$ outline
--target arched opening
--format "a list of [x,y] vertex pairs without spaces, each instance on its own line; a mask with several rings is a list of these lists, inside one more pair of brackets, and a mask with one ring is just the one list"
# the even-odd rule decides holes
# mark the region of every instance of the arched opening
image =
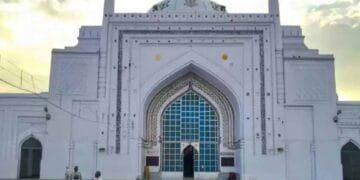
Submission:
[[360,180],[360,150],[354,143],[350,142],[348,142],[341,150],[341,159],[343,170],[343,180]]
[[[161,119],[161,126],[162,141],[161,145],[162,153],[162,171],[169,172],[183,172],[184,177],[193,177],[195,172],[217,172],[219,168],[218,158],[219,160],[219,117],[217,112],[213,106],[203,97],[195,91],[190,89],[179,96],[168,105],[163,111]],[[199,153],[191,146],[187,147],[183,152],[180,147],[184,144],[198,143],[199,147]]]
[[186,147],[183,152],[183,177],[186,178],[193,178],[194,176],[195,157],[196,149],[191,145],[190,145]]
[[40,177],[40,167],[42,155],[42,146],[40,142],[36,139],[32,137],[23,142],[21,149],[20,170],[19,176],[20,178],[25,179],[29,178],[34,179],[39,179]]
[[145,146],[148,148],[154,147],[158,143],[158,139],[162,136],[158,130],[162,128],[159,122],[162,122],[161,117],[166,108],[180,96],[180,95],[190,91],[194,92],[204,99],[213,107],[215,113],[216,108],[219,124],[216,126],[221,127],[221,132],[217,132],[221,137],[221,144],[227,148],[232,149],[234,148],[234,134],[235,130],[234,121],[234,114],[233,107],[226,96],[219,90],[211,84],[205,80],[192,73],[189,73],[173,82],[159,91],[156,96],[154,96],[146,111],[145,134]]

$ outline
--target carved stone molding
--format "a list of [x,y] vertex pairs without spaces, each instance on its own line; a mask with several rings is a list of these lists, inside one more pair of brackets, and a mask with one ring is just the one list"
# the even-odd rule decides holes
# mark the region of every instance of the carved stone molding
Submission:
[[165,0],[167,1],[160,2],[160,3],[153,6],[151,10],[153,12],[160,11],[168,7],[169,7],[170,0]]
[[[122,103],[121,101],[122,93],[121,88],[122,90],[121,76],[123,65],[123,45],[124,35],[127,34],[156,35],[210,35],[258,35],[260,38],[259,46],[260,52],[260,63],[262,64],[260,67],[260,76],[262,76],[260,84],[262,97],[261,100],[261,119],[262,125],[261,131],[264,135],[266,131],[266,126],[264,126],[266,121],[265,98],[265,81],[264,50],[264,30],[212,30],[210,26],[208,30],[199,30],[201,29],[193,30],[194,29],[188,30],[138,30],[120,29],[124,27],[119,26],[119,37],[118,44],[119,48],[118,57],[118,77],[117,106],[118,108],[116,124],[116,138],[115,142],[116,146],[116,153],[120,153],[120,134],[122,129],[127,130],[126,127],[121,126],[121,107]],[[262,148],[263,154],[266,154],[266,136],[262,136]],[[151,147],[151,143],[147,140],[145,146],[147,147]],[[107,71],[103,68],[100,68],[100,73],[103,74]],[[244,16],[249,20],[249,17]]]
[[186,0],[185,3],[185,5],[189,7],[193,7],[197,5],[197,1],[195,0]]
[[157,143],[157,132],[158,123],[160,123],[159,114],[162,113],[162,108],[168,100],[180,91],[187,88],[189,91],[193,86],[193,89],[198,89],[210,97],[212,101],[216,103],[218,108],[216,109],[219,114],[220,120],[222,124],[223,138],[223,145],[226,147],[231,148],[233,147],[234,127],[234,119],[233,110],[227,98],[216,88],[204,80],[192,73],[190,73],[177,80],[161,90],[153,99],[150,104],[147,111],[146,120],[146,137],[145,137],[148,147],[155,146]]

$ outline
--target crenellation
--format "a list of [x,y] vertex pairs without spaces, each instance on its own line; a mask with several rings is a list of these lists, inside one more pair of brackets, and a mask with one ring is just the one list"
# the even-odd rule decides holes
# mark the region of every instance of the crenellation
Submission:
[[141,13],[116,13],[114,16],[110,17],[109,21],[114,22],[148,22],[146,23],[155,22],[184,22],[182,21],[189,22],[225,22],[230,23],[253,22],[273,22],[275,18],[279,18],[268,14],[228,14],[226,15],[220,14],[203,13],[189,14],[163,13],[155,14],[151,14],[145,15]]
[[99,39],[100,37],[101,26],[82,26],[79,31],[79,35],[78,39]]
[[339,126],[342,127],[349,127],[347,128],[356,127],[360,127],[360,102],[338,102],[338,107],[337,105],[338,113],[337,118]]
[[300,26],[281,26],[282,28],[282,33],[283,37],[303,37],[302,30]]

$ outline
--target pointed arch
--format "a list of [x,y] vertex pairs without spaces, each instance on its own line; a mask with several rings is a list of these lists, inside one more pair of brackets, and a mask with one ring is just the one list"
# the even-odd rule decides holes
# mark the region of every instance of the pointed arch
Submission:
[[[145,95],[143,100],[145,108],[147,108],[155,96],[159,91],[178,79],[179,79],[187,74],[192,73],[201,78],[221,91],[228,99],[234,108],[236,109],[240,104],[243,100],[241,95],[244,91],[243,84],[237,80],[234,76],[228,73],[224,68],[220,67],[213,63],[210,63],[209,60],[200,57],[194,58],[183,58],[176,61],[181,61],[177,63],[172,63],[163,70],[156,73],[144,84],[142,90]],[[188,54],[192,56],[190,57],[195,56],[192,54]],[[197,59],[195,60],[189,60],[187,59]]]
[[189,145],[183,150],[182,155],[183,153],[183,177],[187,177],[192,178],[194,177],[194,171],[196,170],[196,166],[194,169],[194,166],[197,160],[197,157],[195,157],[197,153],[196,149],[191,145]]
[[190,144],[186,146],[182,151],[183,154],[186,154],[189,150],[196,151],[197,153],[197,149],[192,145]]
[[358,147],[351,139],[350,141],[345,144],[341,149],[341,151],[360,151],[359,145]]
[[360,150],[359,146],[356,145],[353,140],[351,140],[345,144],[341,149],[341,161],[343,169],[343,179],[346,180],[355,180],[360,179],[360,174],[357,172],[360,172]]
[[22,143],[22,148],[28,148],[41,149],[42,147],[42,145],[40,141],[35,138],[35,137],[32,136],[28,138]]
[[343,148],[348,148],[349,146],[353,146],[354,148],[354,146],[360,149],[360,144],[356,141],[352,139],[348,139],[350,140],[344,142],[344,144],[342,144],[341,150],[345,149]]
[[41,143],[38,139],[31,135],[26,138],[21,142],[20,147],[20,155],[19,174],[19,178],[26,178],[39,179],[40,177],[40,173],[42,154],[42,150],[43,148]]
[[159,116],[166,106],[181,94],[191,89],[196,92],[200,94],[210,102],[215,108],[219,115],[222,126],[223,142],[222,142],[225,147],[232,148],[233,144],[234,130],[234,114],[233,109],[229,101],[225,95],[211,84],[199,77],[193,73],[189,73],[175,81],[158,92],[153,99],[150,104],[147,110],[146,117],[146,136],[145,138],[149,146],[154,146],[157,144],[158,128],[158,121],[160,120]]

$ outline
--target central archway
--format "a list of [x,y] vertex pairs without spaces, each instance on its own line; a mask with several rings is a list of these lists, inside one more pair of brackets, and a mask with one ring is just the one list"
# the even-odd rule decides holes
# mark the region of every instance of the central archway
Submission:
[[[193,177],[195,172],[215,172],[219,171],[219,143],[219,116],[215,108],[203,97],[194,90],[188,90],[170,103],[165,109],[162,114],[161,121],[162,141],[161,145],[162,153],[162,161],[161,170],[167,172],[183,172],[184,177]],[[199,143],[199,153],[194,153],[194,149],[190,144],[183,152],[181,149],[181,145],[185,143]]]
[[203,79],[192,73],[188,73],[188,74],[178,79],[164,88],[159,92],[155,95],[148,107],[146,112],[145,139],[146,147],[149,148],[153,147],[157,145],[160,134],[160,129],[161,115],[165,108],[181,94],[191,90],[191,91],[195,92],[208,101],[214,108],[217,111],[219,120],[219,133],[221,136],[221,144],[225,147],[230,149],[234,148],[234,112],[232,107],[229,101],[225,95],[214,86]]

